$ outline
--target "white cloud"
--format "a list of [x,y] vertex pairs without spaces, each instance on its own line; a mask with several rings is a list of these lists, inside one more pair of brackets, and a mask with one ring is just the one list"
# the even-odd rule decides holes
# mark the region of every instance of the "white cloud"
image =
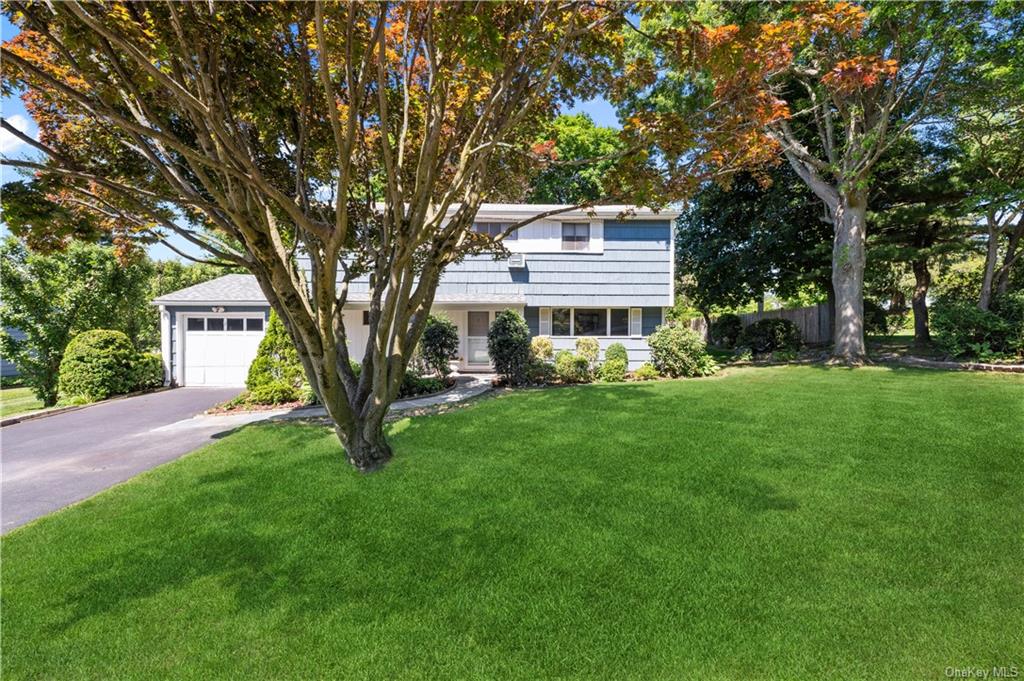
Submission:
[[[10,155],[24,147],[28,146],[20,139],[5,129],[0,129],[0,153],[6,155]],[[11,126],[35,138],[35,127],[33,122],[26,116],[19,114],[4,118]]]

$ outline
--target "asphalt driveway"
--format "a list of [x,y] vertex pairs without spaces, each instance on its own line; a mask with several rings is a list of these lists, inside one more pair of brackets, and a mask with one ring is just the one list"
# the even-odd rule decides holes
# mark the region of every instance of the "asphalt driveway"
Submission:
[[2,476],[2,497],[0,503],[3,533],[37,518],[93,495],[132,476],[178,457],[212,441],[214,436],[225,431],[225,425],[214,418],[207,427],[202,420],[190,418],[238,394],[239,388],[180,388],[95,405],[79,410],[15,424],[0,429],[0,472]]

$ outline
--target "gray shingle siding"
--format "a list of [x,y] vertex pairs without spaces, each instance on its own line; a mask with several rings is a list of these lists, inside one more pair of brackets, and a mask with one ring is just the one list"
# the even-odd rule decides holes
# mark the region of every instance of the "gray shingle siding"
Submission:
[[[605,306],[666,307],[672,305],[673,286],[672,277],[671,228],[669,220],[636,220],[632,221],[604,221],[604,249],[602,253],[559,252],[525,253],[526,267],[510,268],[506,259],[495,260],[493,255],[475,255],[449,266],[442,277],[437,293],[439,298],[448,295],[471,297],[475,294],[523,295],[527,306]],[[351,283],[350,290],[354,296],[368,291],[368,280],[364,278]]]

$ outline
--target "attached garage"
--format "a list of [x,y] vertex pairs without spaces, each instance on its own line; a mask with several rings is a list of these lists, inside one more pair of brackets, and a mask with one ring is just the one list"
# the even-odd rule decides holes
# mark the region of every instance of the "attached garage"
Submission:
[[242,312],[229,315],[198,315],[188,314],[184,316],[185,328],[182,352],[184,356],[184,386],[244,386],[250,364],[256,355],[259,344],[264,334],[265,321],[262,315],[247,315]]
[[244,387],[249,368],[264,334],[270,308],[253,276],[232,274],[162,296],[153,301],[161,310],[161,350],[168,382],[179,386],[202,387]]

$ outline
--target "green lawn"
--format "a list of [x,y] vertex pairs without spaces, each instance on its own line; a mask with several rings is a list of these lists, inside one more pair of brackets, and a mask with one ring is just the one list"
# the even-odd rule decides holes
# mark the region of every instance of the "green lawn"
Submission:
[[37,398],[31,388],[21,387],[7,388],[0,389],[0,418],[4,418],[40,409],[43,407],[42,401]]
[[944,679],[947,666],[1024,665],[1024,377],[903,370],[783,367],[734,370],[724,377],[652,384],[600,385],[507,395],[444,415],[401,421],[392,427],[397,458],[381,473],[360,477],[343,462],[334,436],[325,428],[299,425],[253,425],[199,452],[9,535],[3,546],[3,678],[29,678],[599,678]]

